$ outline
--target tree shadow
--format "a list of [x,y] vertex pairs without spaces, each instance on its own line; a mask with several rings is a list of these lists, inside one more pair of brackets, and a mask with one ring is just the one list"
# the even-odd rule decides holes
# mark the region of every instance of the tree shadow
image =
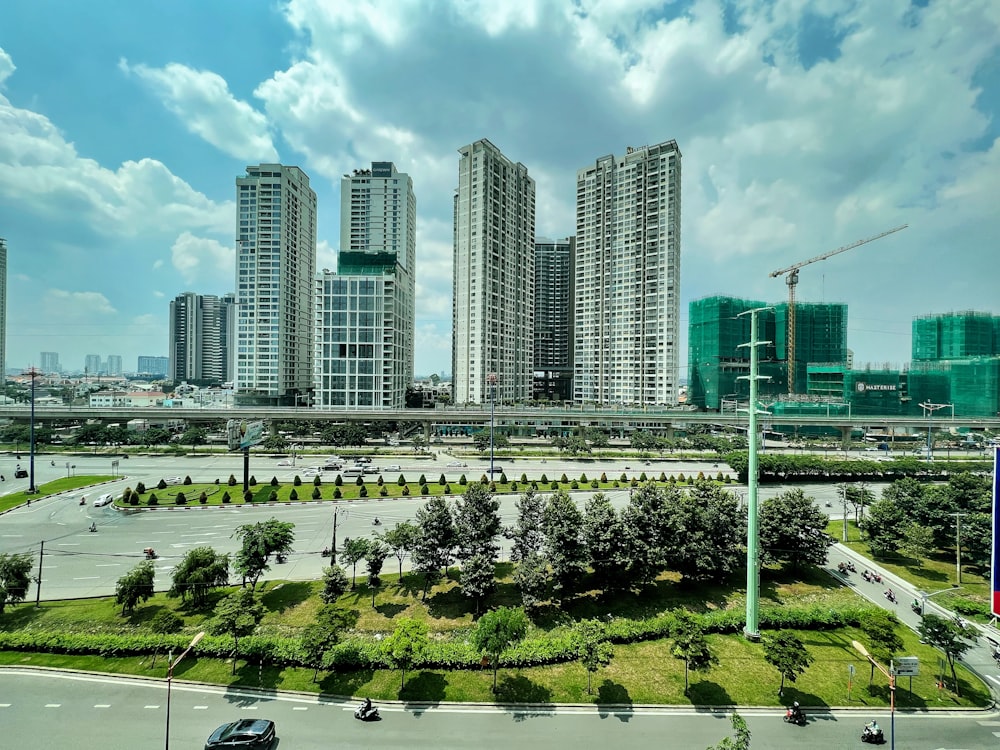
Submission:
[[688,697],[694,705],[706,707],[730,707],[735,705],[735,701],[723,686],[710,680],[702,680],[689,683]]
[[628,722],[633,716],[633,701],[626,688],[619,683],[604,679],[598,687],[597,694],[598,714],[602,719],[612,715],[616,716],[621,722]]
[[407,679],[397,696],[404,702],[404,708],[409,711],[415,716],[419,717],[428,709],[439,704],[446,697],[447,680],[444,674],[428,671],[420,671]]
[[402,578],[399,578],[393,587],[397,595],[413,598],[421,596],[423,591],[423,580],[421,576],[405,574]]
[[[227,687],[226,699],[238,705],[253,705],[263,700],[259,694],[262,690],[269,696],[276,694],[278,687],[281,683],[282,667],[275,665],[263,665],[238,658],[236,674],[236,682]],[[240,695],[235,692],[241,688],[251,688],[256,692],[252,695]]]
[[348,697],[356,695],[361,687],[371,682],[376,672],[371,669],[351,669],[343,672],[332,671],[328,673],[318,681],[321,690],[321,694]]
[[429,615],[437,619],[459,619],[474,613],[475,602],[464,596],[457,585],[450,588],[433,594],[427,598],[426,604]]
[[385,603],[376,605],[375,611],[386,618],[391,619],[395,617],[407,609],[409,605],[400,603]]
[[280,613],[299,605],[308,600],[313,595],[313,585],[309,582],[286,582],[269,589],[262,595],[261,601],[267,610]]
[[496,703],[516,703],[529,705],[512,709],[512,715],[515,721],[520,721],[551,711],[552,695],[548,688],[532,681],[522,675],[500,677],[494,695]]

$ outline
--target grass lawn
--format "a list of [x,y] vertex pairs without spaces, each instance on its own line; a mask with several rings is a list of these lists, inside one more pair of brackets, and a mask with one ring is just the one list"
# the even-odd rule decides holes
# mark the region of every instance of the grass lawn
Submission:
[[[709,641],[720,662],[706,673],[691,673],[689,695],[684,695],[684,664],[672,656],[669,639],[615,645],[612,663],[592,676],[593,692],[587,693],[587,673],[578,662],[498,671],[498,693],[492,694],[492,671],[421,669],[409,672],[401,690],[399,671],[365,669],[333,673],[321,672],[317,684],[310,669],[251,664],[239,659],[234,677],[231,662],[204,658],[187,658],[174,673],[179,678],[229,685],[311,691],[342,695],[367,694],[378,700],[461,701],[552,703],[743,705],[778,706],[796,699],[807,706],[888,706],[888,688],[880,672],[869,690],[867,664],[851,647],[852,639],[865,640],[857,630],[846,628],[837,631],[798,631],[815,661],[796,683],[786,684],[783,698],[778,697],[779,674],[762,659],[762,646],[737,635],[710,634]],[[355,633],[374,637],[393,631],[395,618],[409,615],[427,623],[433,638],[463,638],[476,623],[471,605],[460,593],[457,583],[449,579],[432,588],[423,602],[420,576],[395,574],[389,559],[372,607],[372,591],[363,582],[342,597],[339,605],[356,613]],[[4,630],[28,628],[82,632],[118,632],[144,628],[155,614],[167,608],[183,618],[186,633],[205,629],[216,601],[226,592],[218,591],[204,609],[194,609],[159,593],[124,618],[112,598],[47,602],[37,610],[29,604],[9,608],[0,623]],[[608,614],[623,618],[647,617],[681,605],[697,611],[744,607],[740,591],[726,586],[689,587],[668,574],[640,594],[607,600],[595,592],[586,592],[560,606],[542,609],[533,627],[552,630],[570,626],[576,620]],[[988,705],[988,690],[959,666],[962,697],[936,687],[937,653],[900,625],[905,654],[921,657],[922,671],[909,694],[905,680],[896,694],[900,707],[951,707]],[[319,582],[267,582],[259,589],[267,612],[258,631],[293,637],[316,618]],[[166,676],[163,656],[113,657],[0,652],[0,664],[42,665],[156,677]],[[854,594],[817,572],[801,579],[770,569],[762,576],[762,604],[803,603],[835,604],[856,602]],[[511,566],[498,567],[499,589],[490,604],[519,604],[510,581]],[[851,700],[846,696],[849,664],[857,669]]]
[[[982,622],[988,621],[990,583],[988,577],[963,568],[961,585],[959,584],[954,553],[934,551],[929,557],[913,558],[902,555],[877,560],[878,564],[894,575],[926,593],[944,592],[933,597],[934,601],[944,607],[953,609],[957,603],[961,608],[962,602],[975,603],[982,605],[982,614],[963,611],[963,615]],[[872,557],[868,544],[861,540],[860,532],[854,521],[849,521],[847,546],[862,555]],[[843,521],[831,521],[826,530],[840,542],[843,538]]]
[[47,496],[112,480],[113,476],[74,476],[59,479],[37,486],[37,492],[31,495],[22,491],[0,497],[0,513],[31,501],[36,501]]

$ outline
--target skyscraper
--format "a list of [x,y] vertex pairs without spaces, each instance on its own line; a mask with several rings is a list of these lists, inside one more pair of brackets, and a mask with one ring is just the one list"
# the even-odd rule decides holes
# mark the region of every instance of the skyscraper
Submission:
[[453,349],[452,360],[454,402],[483,404],[495,397],[498,401],[525,401],[531,397],[533,358],[535,184],[524,164],[511,162],[490,141],[483,139],[460,149],[459,182],[454,201]]
[[85,355],[85,363],[84,368],[86,376],[98,376],[106,374],[106,370],[103,363],[100,355],[92,354]]
[[234,295],[227,295],[221,298],[213,295],[203,295],[187,292],[170,301],[169,330],[170,364],[168,370],[169,377],[176,381],[205,381],[220,383],[231,378],[229,335],[232,325],[234,305]]
[[108,355],[107,360],[107,372],[109,376],[120,376],[123,374],[122,355]]
[[40,357],[40,369],[44,374],[56,373],[60,372],[59,355],[57,352],[41,352]]
[[238,210],[236,287],[237,291],[236,370],[233,378],[237,402],[260,405],[295,405],[307,397],[312,388],[313,366],[313,287],[316,268],[316,194],[309,186],[309,177],[297,167],[274,164],[247,166],[246,175],[236,179]]
[[533,395],[535,399],[558,401],[572,400],[574,332],[575,236],[560,241],[536,240],[534,270],[535,286],[534,309],[534,376]]
[[0,237],[0,378],[5,378],[6,374],[6,316],[7,308],[6,304],[7,288],[7,248],[6,241]]
[[678,340],[679,326],[681,215],[681,154],[675,140],[629,149],[624,156],[605,156],[577,172],[576,305],[574,401],[604,404],[675,404],[678,398],[679,364]]
[[341,246],[336,274],[325,269],[316,279],[315,407],[343,406],[404,407],[406,390],[413,382],[415,311],[415,252],[416,202],[410,177],[397,171],[393,162],[373,162],[370,169],[359,169],[341,179]]
[[140,355],[137,359],[137,373],[146,375],[163,377],[167,375],[169,364],[169,357],[146,355]]

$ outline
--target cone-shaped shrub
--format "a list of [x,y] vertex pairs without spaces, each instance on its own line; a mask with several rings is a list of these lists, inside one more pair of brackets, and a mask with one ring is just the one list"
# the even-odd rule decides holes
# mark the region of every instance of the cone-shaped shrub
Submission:
[[208,498],[206,492],[202,491],[199,496],[199,503],[203,505],[208,503]]
[[[298,500],[297,490],[293,486],[293,488],[290,492],[289,496],[289,500],[293,502]],[[276,493],[272,493],[274,499],[278,499]]]
[[232,487],[236,485],[237,481],[234,475],[231,474],[227,482],[228,486]]
[[313,500],[317,500],[321,499],[321,494],[320,490],[318,486],[314,486],[312,492],[311,497]]
[[175,505],[185,505],[187,502],[187,498],[183,492],[178,492],[175,498]]
[[231,497],[228,491],[223,493],[221,500],[223,504],[229,504],[231,501]]
[[147,505],[154,506],[158,505],[158,499],[155,493],[150,493],[149,497],[147,500]]
[[295,475],[293,479],[293,486],[301,486],[302,482],[300,477],[299,475]]

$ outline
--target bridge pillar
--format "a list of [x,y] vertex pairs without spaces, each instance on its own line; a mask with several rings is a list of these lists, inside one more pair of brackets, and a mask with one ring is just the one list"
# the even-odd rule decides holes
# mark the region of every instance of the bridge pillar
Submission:
[[425,445],[430,445],[431,437],[431,420],[425,420],[422,422],[423,426],[423,434]]
[[847,425],[845,426],[840,426],[841,436],[841,448],[846,451],[850,448],[853,429],[853,425]]

